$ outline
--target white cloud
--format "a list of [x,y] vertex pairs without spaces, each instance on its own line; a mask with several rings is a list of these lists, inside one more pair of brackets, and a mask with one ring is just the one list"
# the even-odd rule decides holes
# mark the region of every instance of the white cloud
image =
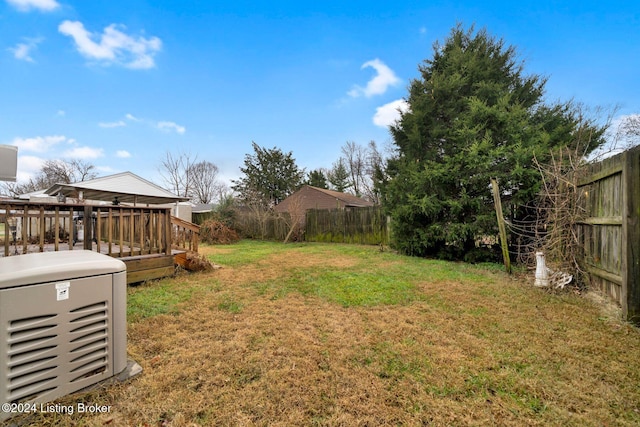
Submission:
[[[152,119],[144,118],[140,118],[133,115],[128,112],[125,116],[126,120],[133,122],[140,123],[147,126],[154,128],[166,133],[175,132],[179,134],[183,134],[187,131],[185,127],[176,123],[172,121],[157,121]],[[126,126],[128,122],[122,121],[112,123],[103,123],[99,125],[106,127],[106,125],[111,125],[110,127],[122,126]]]
[[41,169],[46,159],[34,156],[28,156],[18,155],[18,165],[17,182],[24,182],[35,176]]
[[28,11],[32,9],[37,9],[41,11],[50,11],[54,10],[59,7],[59,5],[56,0],[7,0],[8,3],[16,8],[21,11]]
[[16,59],[23,60],[29,62],[35,62],[31,56],[31,52],[36,48],[38,43],[42,42],[42,39],[26,39],[25,43],[19,43],[14,47],[8,48],[7,50],[13,53],[13,54]]
[[130,158],[131,156],[131,155],[128,151],[124,150],[119,150],[116,152],[116,156],[120,158]]
[[354,86],[353,89],[348,92],[348,95],[352,97],[358,97],[362,95],[369,97],[385,93],[389,87],[398,85],[401,81],[388,66],[378,59],[374,59],[363,64],[361,69],[372,67],[376,72],[376,75],[367,83],[366,87]]
[[66,112],[63,110],[58,110],[57,113],[58,116],[62,116],[61,117],[66,115]]
[[102,122],[98,123],[99,126],[103,128],[111,128],[122,127],[126,126],[126,123],[124,121],[120,120],[121,121],[113,122]]
[[409,105],[404,99],[398,99],[400,100],[393,101],[377,108],[375,114],[373,118],[373,123],[378,126],[383,127],[387,127],[392,125],[396,123],[396,121],[400,119],[400,112],[407,112],[409,109]]
[[120,64],[128,68],[137,69],[146,69],[155,67],[153,56],[162,48],[162,41],[156,37],[145,38],[129,36],[118,29],[126,27],[113,24],[105,28],[102,34],[94,34],[86,30],[81,22],[66,20],[59,25],[59,32],[73,38],[79,52],[87,58],[107,64]]
[[173,122],[166,121],[162,121],[157,123],[157,128],[165,132],[169,132],[173,130],[174,131],[180,134],[184,134],[186,130],[186,128],[177,124]]
[[64,156],[66,157],[78,159],[95,159],[103,156],[103,149],[99,148],[95,148],[85,146],[81,147],[76,147],[72,149],[65,151]]
[[33,46],[23,43],[18,43],[15,47],[7,49],[13,53],[15,58],[29,62],[34,62],[33,58],[30,55],[30,51],[32,50]]
[[66,137],[61,135],[57,135],[53,136],[39,136],[31,138],[16,138],[12,141],[11,145],[15,145],[21,150],[42,153],[46,152],[52,147],[57,144],[61,142],[68,141]]

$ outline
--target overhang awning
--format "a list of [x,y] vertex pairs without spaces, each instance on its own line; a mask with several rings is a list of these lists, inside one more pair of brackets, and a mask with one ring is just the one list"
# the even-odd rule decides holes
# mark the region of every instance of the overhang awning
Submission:
[[69,184],[59,183],[52,186],[45,191],[46,194],[54,196],[61,194],[67,197],[79,197],[80,192],[82,192],[82,198],[86,200],[91,200],[138,204],[164,204],[190,200],[189,198],[178,196],[130,172],[125,172],[118,174],[99,178],[92,180]]

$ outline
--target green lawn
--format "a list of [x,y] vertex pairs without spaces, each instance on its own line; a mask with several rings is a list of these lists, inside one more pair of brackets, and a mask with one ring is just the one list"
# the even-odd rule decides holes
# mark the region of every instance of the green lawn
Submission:
[[534,288],[531,278],[507,276],[499,265],[472,265],[404,257],[375,247],[334,244],[290,244],[245,241],[229,246],[205,246],[200,251],[223,268],[213,272],[184,275],[130,288],[128,304],[128,348],[130,356],[143,366],[144,374],[128,383],[62,399],[63,404],[80,400],[111,406],[109,414],[38,415],[32,421],[40,425],[358,425],[640,425],[640,334],[636,328],[604,314],[598,306],[574,292],[552,292]]

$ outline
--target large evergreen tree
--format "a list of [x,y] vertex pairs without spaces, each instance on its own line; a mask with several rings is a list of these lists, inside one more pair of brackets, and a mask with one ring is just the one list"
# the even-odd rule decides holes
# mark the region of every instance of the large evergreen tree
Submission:
[[[572,143],[572,137],[580,126],[592,126],[583,121],[571,104],[546,105],[543,98],[546,79],[536,75],[524,75],[522,62],[517,59],[515,48],[493,38],[485,31],[465,30],[458,24],[442,45],[436,42],[432,57],[419,67],[420,77],[411,82],[407,101],[410,108],[391,129],[397,155],[388,161],[387,174],[388,181],[383,185],[383,201],[392,217],[395,243],[398,249],[407,254],[455,259],[471,259],[470,254],[476,254],[476,242],[479,237],[496,234],[496,219],[489,185],[491,177],[497,177],[504,195],[508,195],[514,205],[523,205],[533,200],[539,189],[540,175],[532,161],[534,155],[541,159],[548,155],[550,149]],[[588,152],[601,142],[602,129],[594,128],[593,137],[587,144]]]
[[232,189],[238,193],[240,200],[254,203],[258,202],[268,206],[275,206],[300,187],[304,179],[305,171],[297,166],[291,152],[285,153],[278,148],[266,149],[253,142],[252,143],[254,154],[245,154],[244,167],[239,168],[243,174],[238,180],[233,181]]

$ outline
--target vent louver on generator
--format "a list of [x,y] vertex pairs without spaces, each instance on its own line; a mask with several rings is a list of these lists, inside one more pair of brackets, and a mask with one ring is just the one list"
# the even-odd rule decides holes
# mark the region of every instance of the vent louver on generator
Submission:
[[[25,402],[44,403],[74,392],[118,374],[126,368],[126,267],[122,261],[90,251],[70,251],[19,255],[0,259],[0,404]],[[0,420],[6,419],[10,414],[0,413]]]

